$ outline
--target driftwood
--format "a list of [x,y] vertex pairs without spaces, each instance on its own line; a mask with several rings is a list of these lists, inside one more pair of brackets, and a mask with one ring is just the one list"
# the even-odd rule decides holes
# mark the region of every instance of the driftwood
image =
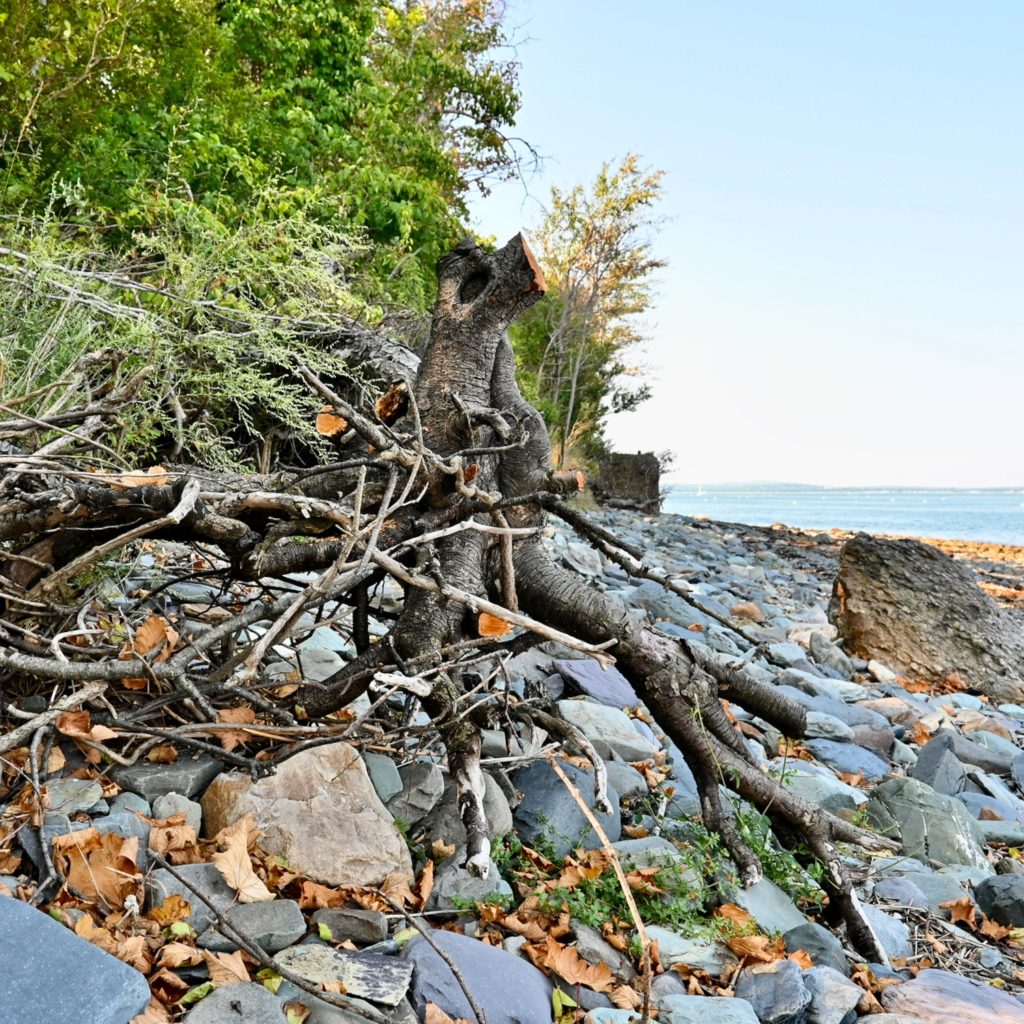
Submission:
[[[87,447],[102,423],[102,413],[78,421],[56,440],[33,448],[39,425],[15,429],[0,460],[0,599],[7,603],[0,625],[0,681],[112,679],[146,675],[165,692],[156,700],[108,719],[118,730],[158,742],[162,732],[146,723],[156,707],[175,702],[210,722],[223,695],[243,698],[291,736],[351,702],[374,683],[390,686],[402,675],[443,741],[467,837],[467,867],[483,874],[490,856],[480,758],[482,726],[488,724],[489,702],[474,703],[466,671],[485,657],[521,649],[525,638],[553,638],[604,663],[615,661],[684,756],[698,783],[705,826],[719,833],[748,885],[761,877],[762,867],[725,812],[720,786],[734,791],[770,815],[783,839],[799,840],[824,866],[830,913],[846,922],[851,943],[870,959],[884,962],[885,954],[861,912],[835,843],[850,842],[872,850],[893,849],[892,843],[821,811],[764,773],[725,714],[720,691],[793,737],[802,734],[806,715],[799,705],[707,648],[655,632],[615,601],[551,560],[538,534],[551,511],[612,552],[617,542],[564,504],[579,489],[578,475],[551,470],[549,438],[542,417],[520,394],[506,328],[545,292],[544,276],[519,235],[492,255],[467,240],[441,260],[430,334],[416,376],[405,381],[398,417],[392,401],[367,408],[352,406],[304,366],[295,370],[321,402],[329,402],[348,429],[336,463],[311,470],[233,476],[177,466],[152,483],[72,472],[58,457],[63,449]],[[143,536],[200,542],[221,552],[233,579],[263,580],[302,570],[322,573],[305,591],[244,607],[158,664],[96,646],[40,643],[45,623],[75,621],[67,568],[91,565],[97,554]],[[287,636],[299,613],[329,600],[351,602],[357,657],[323,684],[309,684],[275,704],[252,681],[266,645],[235,650],[232,638],[253,622],[269,619],[273,636]],[[388,636],[371,645],[365,626],[367,588],[387,576],[401,583],[406,597]],[[504,639],[479,628],[481,612],[520,628],[522,634]],[[315,737],[297,740],[279,759],[320,740]],[[524,701],[512,716],[524,720],[537,713]],[[623,564],[635,565],[635,553],[619,546]],[[105,396],[115,406],[131,397]]]
[[1024,614],[1000,606],[978,586],[978,581],[969,568],[925,543],[913,540],[891,540],[858,534],[844,544],[828,613],[850,654],[879,661],[907,676],[935,682],[957,674],[967,688],[1007,703],[1024,700]]

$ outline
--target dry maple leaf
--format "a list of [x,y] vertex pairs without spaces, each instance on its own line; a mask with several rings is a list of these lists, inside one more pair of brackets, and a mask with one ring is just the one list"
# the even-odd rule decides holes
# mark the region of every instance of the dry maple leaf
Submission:
[[182,965],[195,966],[204,960],[204,952],[184,942],[167,942],[159,951],[157,957],[157,966],[161,968],[175,968]]
[[179,894],[174,893],[166,897],[160,906],[150,909],[146,916],[162,928],[168,927],[173,924],[187,919],[191,914],[191,904]]
[[392,872],[387,875],[379,887],[382,893],[401,906],[414,905],[417,898],[410,887],[413,880],[410,875],[400,872]]
[[423,1024],[469,1024],[471,1023],[462,1019],[455,1020],[436,1004],[432,1002],[428,1001],[425,1008]]
[[105,726],[91,724],[91,716],[88,711],[82,710],[73,712],[67,711],[58,716],[55,724],[56,730],[73,739],[83,739],[99,743],[117,737],[117,732]]
[[430,847],[431,857],[435,860],[443,860],[448,858],[455,852],[457,848],[455,844],[446,844],[444,840],[439,838],[434,841]]
[[161,968],[150,976],[148,980],[152,992],[162,1003],[169,1004],[175,1003],[189,990],[190,984],[173,971],[166,968]]
[[54,865],[69,887],[83,899],[98,902],[108,911],[123,909],[127,896],[136,896],[141,904],[142,877],[137,868],[138,837],[125,838],[114,833],[100,834],[95,827],[53,838]]
[[230,887],[236,891],[240,903],[260,902],[273,899],[273,895],[253,870],[248,850],[249,840],[254,821],[252,813],[248,813],[232,825],[220,830],[215,841],[225,846],[224,850],[213,855],[212,861],[217,867]]
[[[223,723],[250,725],[256,723],[256,715],[254,709],[246,705],[233,708],[223,708],[217,710],[218,720]],[[218,731],[216,735],[225,750],[230,751],[239,745],[247,742],[252,738],[250,732],[244,729]]]
[[155,746],[146,755],[148,761],[152,763],[165,764],[171,764],[176,762],[178,758],[178,754],[176,748],[169,744]]
[[137,1016],[132,1018],[129,1024],[171,1024],[172,1018],[166,1007],[153,995],[145,1011]]
[[941,909],[946,909],[950,911],[952,924],[965,923],[971,930],[975,930],[975,906],[969,896],[939,904]]
[[180,636],[166,618],[154,612],[144,623],[137,628],[127,655],[143,656],[158,652],[153,661],[158,663],[168,660]]
[[305,879],[300,884],[300,891],[298,901],[301,908],[305,910],[312,910],[342,906],[347,900],[346,894],[311,880]]
[[202,957],[208,967],[211,981],[218,987],[241,983],[248,983],[250,979],[248,971],[240,951],[229,953],[224,952],[214,953],[208,950],[202,950]]
[[752,935],[750,936],[733,936],[726,941],[726,945],[735,955],[764,963],[771,963],[783,958],[785,954],[784,942],[781,937],[774,941],[763,935]]
[[811,969],[815,966],[813,961],[807,951],[800,949],[789,954],[786,958],[798,964],[802,969],[807,970]]
[[630,1010],[637,1010],[641,1008],[643,1001],[640,995],[633,989],[625,985],[618,985],[609,990],[608,997],[615,1007]]
[[153,960],[145,935],[132,935],[124,937],[118,937],[115,954],[118,958],[144,974],[148,974],[152,966]]
[[433,888],[434,882],[434,872],[435,866],[433,860],[427,859],[416,884],[416,893],[418,894],[416,902],[419,909],[423,909],[426,905]]
[[90,914],[84,913],[74,924],[74,931],[76,935],[98,946],[112,955],[116,955],[117,940],[113,933],[96,925]]
[[733,903],[723,903],[716,908],[714,912],[715,916],[722,917],[730,921],[739,928],[749,925],[752,920],[750,913],[744,909]]
[[1002,941],[1011,933],[1012,929],[1006,926],[1002,925],[983,915],[979,930],[980,934],[997,941]]
[[544,956],[544,965],[570,985],[584,985],[598,992],[609,992],[615,985],[610,967],[604,962],[593,966],[581,957],[576,947],[561,944],[553,936],[547,935]]

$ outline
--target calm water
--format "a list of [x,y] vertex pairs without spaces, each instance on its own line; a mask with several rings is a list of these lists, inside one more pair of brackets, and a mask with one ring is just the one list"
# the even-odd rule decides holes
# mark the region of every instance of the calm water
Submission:
[[671,488],[662,510],[668,512],[757,525],[784,523],[795,527],[824,530],[832,528],[870,532],[957,539],[1024,545],[1024,489],[979,490],[774,488],[728,488],[679,486]]

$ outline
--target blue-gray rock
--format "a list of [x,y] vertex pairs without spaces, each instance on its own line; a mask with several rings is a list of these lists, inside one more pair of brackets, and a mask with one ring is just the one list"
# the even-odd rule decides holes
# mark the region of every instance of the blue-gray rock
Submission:
[[[544,974],[520,957],[471,938],[448,931],[435,931],[430,937],[456,964],[490,1024],[550,1024],[552,983]],[[422,1019],[428,1002],[433,1002],[453,1018],[473,1020],[474,1016],[462,990],[445,961],[422,937],[416,936],[403,951],[402,960],[413,970],[409,998],[416,1013]]]
[[1002,800],[983,793],[979,793],[966,790],[958,795],[958,799],[962,802],[973,818],[980,819],[983,813],[989,814],[998,819],[1024,821],[1024,805],[1014,798],[1010,801]]
[[804,744],[814,757],[835,770],[855,774],[861,771],[865,778],[872,781],[880,781],[889,771],[889,764],[874,753],[860,746],[848,743],[842,743],[826,739],[817,739],[808,741]]
[[1002,845],[1019,847],[1024,845],[1024,822],[1016,821],[996,821],[982,820],[978,822],[980,826],[986,842]]
[[207,898],[220,913],[224,913],[236,902],[236,894],[226,883],[219,869],[213,863],[198,863],[177,866],[175,870],[185,879],[188,885],[181,882],[164,869],[157,869],[150,874],[146,884],[148,909],[158,907],[172,894],[178,894],[190,904],[191,912],[187,922],[197,932],[202,933],[214,922],[214,915],[192,890],[193,888]]
[[764,932],[776,932],[785,933],[806,923],[806,919],[790,898],[781,889],[768,879],[763,879],[747,889],[741,888],[733,896],[733,902],[749,912]]
[[150,802],[137,794],[130,791],[123,791],[109,801],[109,815],[121,812],[127,812],[152,817],[152,810]]
[[870,904],[862,903],[860,908],[890,960],[911,957],[913,949],[910,939],[910,930],[902,920]]
[[553,664],[567,684],[576,692],[590,697],[599,703],[616,708],[635,707],[640,701],[633,688],[619,670],[613,666],[603,668],[591,658],[581,659],[557,660]]
[[934,1024],[944,1024],[948,1021],[958,1024],[1024,1024],[1024,1006],[1011,996],[989,985],[963,976],[940,970],[926,969],[904,984],[888,987],[882,992],[881,1001],[886,1010],[907,1014]]
[[696,781],[682,754],[673,742],[667,741],[666,746],[671,758],[672,765],[669,776],[662,788],[673,790],[666,811],[666,817],[677,818],[689,817],[700,813],[700,800]]
[[628,716],[620,709],[584,700],[562,700],[557,703],[558,714],[584,734],[602,758],[633,762],[651,759],[660,748],[643,737],[634,729]]
[[569,542],[562,554],[562,558],[567,566],[585,576],[590,577],[601,576],[603,565],[601,554],[588,544],[577,542]]
[[668,995],[661,1002],[659,1020],[660,1024],[758,1024],[758,1019],[750,1003],[741,998],[711,997],[683,995]]
[[[292,900],[272,900],[231,906],[225,913],[226,921],[240,933],[252,939],[267,952],[275,953],[298,941],[306,932],[306,922],[298,904]],[[199,936],[197,945],[216,951],[231,951],[239,948],[234,940],[212,927]]]
[[344,992],[354,997],[391,1007],[397,1006],[406,995],[414,966],[406,960],[365,951],[355,953],[334,949],[325,945],[311,944],[290,947],[278,953],[273,961],[314,984],[341,983]]
[[151,1000],[149,986],[141,973],[94,945],[80,938],[46,914],[12,898],[0,896],[0,1019],[6,1024],[124,1024],[143,1011]]
[[750,1003],[761,1024],[803,1024],[805,1011],[811,1000],[811,995],[803,984],[801,968],[792,960],[784,959],[768,964],[760,964],[742,969],[735,984],[735,998],[743,999]]
[[402,792],[392,798],[385,805],[396,821],[401,821],[408,825],[416,824],[432,810],[440,800],[444,790],[444,777],[438,765],[425,761],[416,761],[402,767],[399,772],[403,786]]
[[63,813],[69,815],[89,810],[102,798],[102,786],[97,782],[90,779],[66,778],[55,778],[45,784],[47,800],[46,806],[48,811],[55,813]]
[[678,596],[666,590],[657,582],[648,581],[635,588],[628,598],[629,604],[646,610],[652,619],[667,619],[684,628],[694,625],[700,625],[706,629],[714,623],[713,619],[698,610]]
[[304,679],[315,682],[322,682],[328,679],[341,669],[345,663],[340,654],[335,651],[316,646],[307,648],[299,652],[299,670]]
[[1010,750],[994,750],[951,730],[943,730],[938,733],[936,738],[947,734],[950,748],[959,761],[964,764],[976,766],[984,771],[1002,775],[1009,774],[1013,760],[1018,755]]
[[286,1024],[283,1004],[263,985],[255,983],[243,983],[217,988],[192,1008],[185,1018],[185,1024],[255,1024]]
[[371,752],[364,752],[362,756],[372,784],[381,802],[385,803],[402,791],[402,779],[394,762],[391,758]]
[[820,632],[812,632],[810,638],[810,650],[815,662],[822,666],[827,666],[836,670],[846,679],[852,679],[854,672],[852,663],[846,654],[835,644],[829,640]]
[[601,1007],[588,1012],[583,1019],[583,1024],[636,1024],[637,1016],[635,1011],[616,1008]]
[[917,909],[929,910],[929,900],[910,876],[884,878],[875,884],[873,894],[877,898],[892,902],[902,906],[908,906]]
[[434,885],[425,909],[432,911],[456,910],[468,900],[485,902],[492,897],[511,898],[513,894],[510,886],[502,877],[493,859],[489,862],[487,874],[482,878],[477,876],[464,867],[467,857],[466,846],[460,846],[454,853],[436,867]]
[[682,964],[718,976],[736,965],[737,959],[724,944],[709,938],[697,937],[688,938],[663,927],[651,925],[647,927],[648,936],[653,941],[657,941],[661,961],[666,968],[676,964]]
[[381,911],[341,908],[324,908],[315,912],[312,917],[313,926],[325,925],[330,931],[333,941],[342,942],[348,939],[359,945],[371,945],[386,940],[388,933],[388,924],[386,916]]
[[815,965],[829,967],[847,976],[850,970],[840,941],[830,930],[814,922],[806,922],[785,932],[783,936],[787,953],[792,953],[803,950],[808,954]]
[[224,768],[223,762],[207,756],[195,757],[181,756],[173,764],[137,764],[126,766],[117,766],[111,770],[111,777],[124,789],[132,791],[152,803],[159,797],[171,793],[179,793],[190,798],[199,795]]
[[[513,815],[519,837],[529,846],[539,841],[550,844],[556,856],[563,857],[578,845],[588,850],[600,845],[599,839],[573,798],[548,762],[538,760],[518,770],[513,777],[514,786],[524,795]],[[621,821],[617,794],[609,788],[609,798],[612,805],[611,815],[594,808],[593,774],[566,762],[560,762],[561,767],[594,812],[610,840],[615,843],[620,837]]]
[[982,848],[983,834],[962,803],[951,797],[934,792],[931,788],[913,778],[894,778],[877,787],[872,793],[866,808],[869,820],[885,834],[902,842],[904,854],[928,865],[931,860],[943,864],[967,864],[986,869],[988,863]]
[[867,802],[867,795],[862,791],[841,781],[830,774],[813,774],[802,772],[794,772],[784,776],[783,781],[785,786],[805,799],[826,810],[834,813],[840,810],[856,810]]
[[911,777],[931,787],[935,792],[957,797],[963,790],[967,776],[965,767],[952,751],[951,733],[941,732],[919,749],[917,761],[909,773]]
[[831,739],[842,742],[849,742],[853,740],[854,733],[850,726],[834,716],[824,712],[816,711],[808,711],[806,715],[806,726],[804,734],[806,738],[818,738]]
[[639,796],[646,796],[649,790],[647,783],[643,775],[630,765],[619,761],[606,761],[605,766],[608,778],[608,783],[619,795],[621,801],[629,800]]
[[1014,928],[1024,926],[1024,877],[1014,874],[992,876],[974,887],[974,898],[977,905],[984,914],[1000,924]]
[[803,983],[811,997],[806,1013],[805,1024],[852,1024],[857,1017],[856,1008],[865,991],[858,986],[852,983],[842,974],[826,966],[817,966],[803,973]]
[[589,963],[596,966],[603,963],[607,965],[616,979],[623,983],[630,983],[637,974],[627,956],[610,945],[595,928],[573,919],[570,924],[575,940],[575,946],[580,956]]
[[196,831],[197,836],[201,834],[202,820],[202,808],[200,804],[178,793],[168,793],[157,798],[153,803],[153,817],[160,819],[165,819],[177,814],[185,814],[185,823]]

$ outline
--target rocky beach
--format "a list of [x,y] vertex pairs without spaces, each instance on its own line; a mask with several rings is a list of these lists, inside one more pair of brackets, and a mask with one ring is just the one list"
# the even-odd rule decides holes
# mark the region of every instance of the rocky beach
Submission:
[[[928,682],[846,652],[829,612],[844,536],[603,510],[595,520],[642,555],[643,567],[676,583],[691,599],[628,573],[561,525],[547,527],[546,543],[556,557],[669,636],[705,646],[744,666],[807,710],[806,736],[790,738],[736,706],[725,705],[764,771],[813,804],[896,840],[902,849],[888,856],[839,847],[886,962],[865,963],[836,924],[798,834],[775,839],[763,815],[731,796],[727,814],[763,859],[765,877],[746,889],[720,842],[704,830],[694,777],[622,675],[549,640],[506,660],[495,700],[527,700],[583,733],[607,770],[610,813],[596,807],[590,764],[554,751],[555,734],[500,718],[484,736],[485,803],[493,857],[483,878],[465,869],[466,839],[451,778],[425,717],[408,694],[379,686],[340,713],[346,741],[308,745],[259,782],[214,755],[218,748],[257,747],[273,728],[239,715],[229,742],[123,765],[90,756],[88,721],[59,725],[44,777],[26,786],[24,752],[5,753],[0,844],[0,1005],[11,1024],[187,1020],[189,1024],[481,1020],[490,1024],[625,1023],[639,1017],[647,984],[651,1011],[669,1024],[848,1024],[868,1013],[879,1024],[1024,1021],[1024,702],[986,696],[969,678]],[[167,583],[175,545],[156,545],[119,581],[104,580],[97,596],[113,614],[157,609],[183,636],[216,627],[237,594],[205,583]],[[266,669],[272,682],[325,679],[354,654],[343,607],[325,624],[309,621]],[[1024,565],[1020,550],[942,543],[997,599],[1019,602]],[[382,636],[403,598],[394,586],[375,593],[369,631]],[[642,921],[652,964],[646,981],[637,925]],[[615,876],[618,865],[629,885],[638,922]]]

